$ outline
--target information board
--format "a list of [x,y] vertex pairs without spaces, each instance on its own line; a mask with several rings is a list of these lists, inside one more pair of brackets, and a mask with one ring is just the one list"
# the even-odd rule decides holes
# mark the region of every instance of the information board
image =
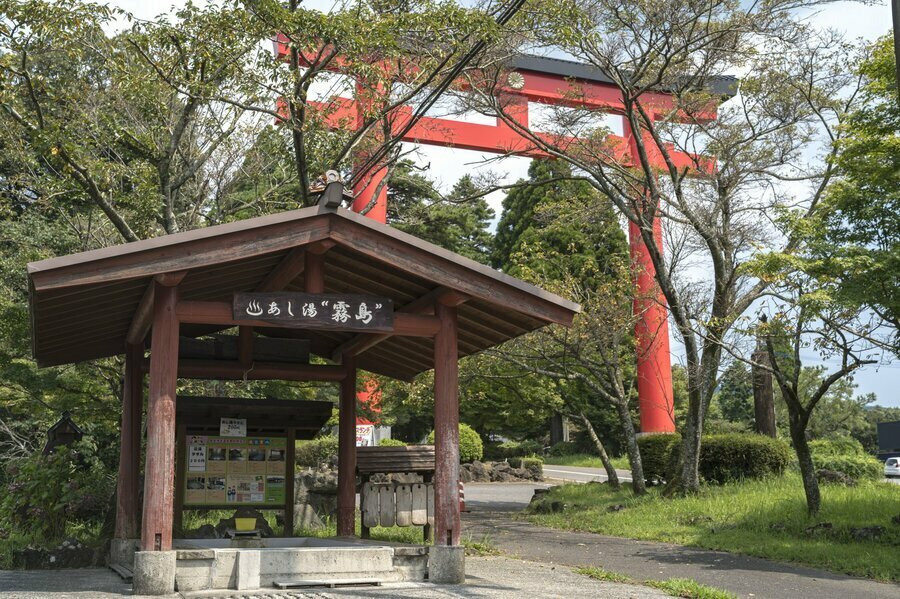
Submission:
[[184,505],[285,505],[285,481],[287,474],[286,451],[286,439],[279,437],[244,437],[194,436],[188,435],[186,439],[187,468],[185,468]]

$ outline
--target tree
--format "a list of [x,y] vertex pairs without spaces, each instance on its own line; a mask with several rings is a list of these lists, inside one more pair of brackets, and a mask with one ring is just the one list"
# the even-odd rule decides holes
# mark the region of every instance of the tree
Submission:
[[[825,282],[833,283],[835,298],[853,306],[864,306],[874,311],[896,330],[900,331],[900,149],[897,142],[900,129],[900,108],[896,102],[897,88],[894,49],[891,36],[886,36],[873,45],[869,58],[859,67],[859,75],[863,78],[862,105],[848,117],[835,161],[838,176],[829,189],[817,218],[804,233],[809,247],[809,260],[804,268]],[[895,335],[892,348],[896,354],[900,348],[900,339]]]
[[[556,48],[597,69],[610,80],[618,93],[613,106],[594,107],[581,103],[578,88],[567,95],[568,106],[553,111],[547,130],[537,132],[518,121],[501,92],[502,68],[482,81],[473,81],[472,106],[497,117],[540,150],[571,164],[578,174],[606,196],[639,233],[649,253],[656,279],[684,347],[689,396],[684,423],[680,484],[687,493],[699,490],[699,456],[704,422],[715,391],[723,349],[733,325],[766,288],[767,282],[747,275],[741,265],[759,249],[776,242],[765,217],[781,206],[799,202],[812,214],[833,171],[831,142],[843,135],[838,126],[856,100],[848,64],[854,53],[834,37],[815,35],[792,15],[803,3],[785,0],[750,5],[681,0],[660,5],[652,2],[623,4],[612,0],[576,0],[568,3],[546,2],[523,16],[507,51],[513,53],[526,44]],[[709,112],[720,102],[719,75],[739,69],[744,73],[736,100],[720,107],[714,121]],[[612,138],[597,117],[611,111],[622,116],[627,140]],[[664,216],[673,243],[665,257],[654,238],[654,221]],[[795,198],[779,191],[781,180],[809,182],[804,198]],[[818,162],[804,164],[804,155],[824,137],[828,149]],[[688,273],[691,261],[706,268],[710,280],[699,284]],[[621,158],[627,144],[635,151],[634,163]],[[655,94],[665,89],[665,102]]]
[[446,197],[442,197],[434,187],[432,182],[423,176],[413,172],[413,165],[407,161],[402,161],[393,169],[389,179],[388,206],[389,223],[403,231],[479,262],[487,264],[493,235],[487,229],[495,214],[483,197],[478,197],[476,187],[469,174],[460,178]]
[[725,371],[720,381],[717,398],[722,417],[729,421],[745,424],[752,422],[754,415],[753,392],[752,381],[750,371],[742,361],[734,361]]

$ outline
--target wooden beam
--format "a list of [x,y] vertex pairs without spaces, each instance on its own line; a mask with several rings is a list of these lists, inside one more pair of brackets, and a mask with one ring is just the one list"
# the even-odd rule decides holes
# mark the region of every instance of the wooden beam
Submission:
[[[255,362],[249,369],[238,361],[220,360],[180,359],[178,363],[178,377],[193,379],[260,380],[321,381],[335,382],[343,380],[346,374],[345,369],[341,366],[292,364],[268,362]],[[146,360],[143,365],[144,370],[149,367]]]
[[435,467],[434,489],[435,497],[435,513],[434,544],[439,545],[458,545],[460,541],[460,516],[458,494],[459,466],[459,442],[458,347],[457,341],[458,329],[456,309],[439,303],[435,307],[436,315],[441,319],[441,328],[435,339],[434,366],[434,397]]
[[[257,320],[234,320],[232,312],[232,305],[226,302],[183,301],[178,303],[177,311],[179,322],[187,324],[204,324],[228,326],[243,326],[276,328],[300,330],[304,327],[291,327],[284,323],[275,323]],[[430,337],[435,335],[440,326],[439,321],[434,316],[399,313],[394,313],[394,334],[403,336]]]
[[304,271],[305,267],[305,252],[304,248],[293,248],[281,261],[265,278],[256,288],[256,292],[264,292],[281,291]]
[[172,287],[177,285],[186,277],[187,271],[179,271],[154,276],[148,284],[142,297],[135,311],[126,336],[126,344],[142,344],[150,328],[153,316],[154,290],[157,283],[166,287]]
[[[424,312],[433,312],[435,303],[441,303],[446,306],[455,307],[470,299],[466,295],[445,287],[439,287],[406,304],[395,312],[395,320],[398,313],[420,314]],[[339,361],[343,355],[357,356],[395,335],[401,335],[396,331],[392,334],[376,334],[362,333],[338,346],[332,353],[332,361]]]
[[155,290],[153,330],[150,365],[150,389],[148,403],[147,443],[141,542],[141,551],[168,551],[172,549],[172,542],[175,442],[175,406],[177,378],[179,327],[176,311],[178,296],[177,287],[166,287],[157,282]]
[[340,386],[339,432],[337,531],[338,536],[353,536],[355,527],[356,467],[356,414],[357,392],[357,375],[354,359],[348,355],[342,362],[346,375]]

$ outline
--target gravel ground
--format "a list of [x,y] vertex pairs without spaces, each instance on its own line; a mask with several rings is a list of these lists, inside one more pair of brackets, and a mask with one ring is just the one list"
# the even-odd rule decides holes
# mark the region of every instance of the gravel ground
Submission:
[[[381,587],[284,591],[233,592],[229,593],[213,592],[178,594],[171,596],[198,599],[341,599],[352,597],[379,599],[438,599],[461,598],[496,599],[547,598],[584,599],[656,599],[668,596],[660,591],[642,586],[600,582],[574,573],[568,568],[502,557],[471,557],[466,560],[467,584],[458,586],[440,586],[423,583],[405,583],[387,584]],[[99,569],[31,572],[15,571],[0,571],[0,599],[132,598],[129,584],[124,583],[111,571]]]

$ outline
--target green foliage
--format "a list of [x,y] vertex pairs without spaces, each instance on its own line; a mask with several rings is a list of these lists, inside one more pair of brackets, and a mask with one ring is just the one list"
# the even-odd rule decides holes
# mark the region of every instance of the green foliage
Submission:
[[744,362],[736,360],[726,369],[721,378],[715,401],[717,401],[721,415],[725,419],[732,422],[745,423],[752,422],[754,418],[753,389],[750,370]]
[[[483,456],[483,442],[477,432],[467,424],[459,423],[459,450],[461,463],[468,463],[477,460],[481,460]],[[434,430],[428,436],[428,444],[434,444]]]
[[379,446],[388,447],[403,447],[407,446],[407,443],[403,441],[398,439],[388,438],[384,438],[379,441]]
[[879,460],[868,454],[858,440],[844,436],[810,441],[809,446],[816,468],[822,468],[842,472],[856,479],[863,479],[875,480],[883,478],[883,465]]
[[403,231],[479,262],[487,264],[492,238],[488,228],[495,214],[483,197],[476,197],[479,191],[469,175],[464,175],[455,185],[446,198],[441,198],[430,180],[413,171],[413,165],[408,161],[402,161],[394,169],[389,182],[389,224]]
[[[705,435],[702,442],[699,469],[702,480],[711,483],[720,484],[746,478],[763,478],[782,473],[791,462],[791,452],[789,446],[781,440],[751,433],[731,433],[719,435]],[[644,467],[645,479],[669,480],[675,472],[682,447],[680,434],[661,434],[641,437],[638,442]]]
[[804,232],[808,246],[804,268],[818,279],[833,299],[851,306],[869,306],[896,329],[900,326],[900,134],[900,108],[897,104],[895,58],[892,38],[889,34],[874,44],[870,58],[861,65],[860,72],[863,78],[862,105],[847,120],[835,163],[839,177],[830,187],[816,219]]
[[498,460],[503,460],[511,458],[540,454],[544,448],[539,441],[525,440],[527,441],[507,441],[498,444],[494,443],[487,443],[484,447],[484,455],[485,459]]
[[532,468],[543,467],[544,461],[540,456],[528,456],[526,457],[517,457],[509,458],[508,461],[511,467],[516,468],[524,468],[528,469]]
[[338,455],[338,449],[339,441],[337,435],[324,435],[315,439],[297,442],[296,453],[296,463],[298,467],[316,467],[326,462],[333,456]]
[[669,480],[674,472],[677,456],[680,450],[681,438],[679,433],[673,434],[661,434],[647,435],[638,439],[638,444],[640,451],[645,480]]
[[691,579],[679,578],[672,578],[663,581],[653,580],[649,580],[644,583],[649,586],[663,590],[673,596],[688,599],[738,599],[734,593],[699,583]]
[[581,452],[579,445],[573,441],[560,441],[549,448],[546,455],[553,456],[564,456],[577,454]]
[[39,453],[7,464],[6,469],[7,477],[3,497],[0,501],[0,523],[26,533],[43,542],[58,540],[66,534],[67,525],[74,521],[102,523],[108,508],[113,486],[107,470],[97,456],[97,449],[87,438],[70,446],[59,447],[47,457]]
[[744,479],[763,478],[783,473],[786,467],[790,464],[792,455],[789,446],[783,441],[762,435],[747,433],[735,433],[722,435],[712,435],[704,437],[701,448],[700,469],[701,475],[705,481],[719,484]]

